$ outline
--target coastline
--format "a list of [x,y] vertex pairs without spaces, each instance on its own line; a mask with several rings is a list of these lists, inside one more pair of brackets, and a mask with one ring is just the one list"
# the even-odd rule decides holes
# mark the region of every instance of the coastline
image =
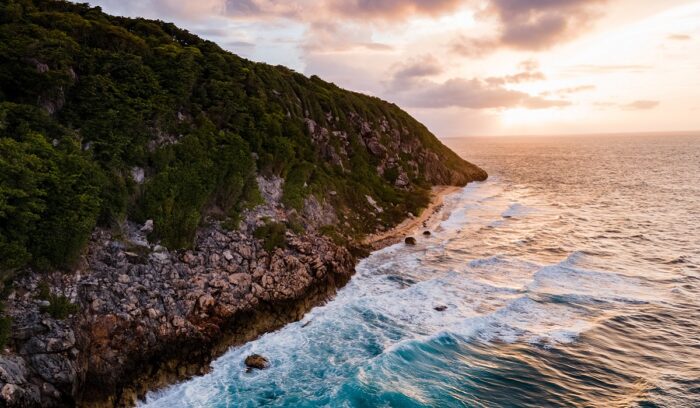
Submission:
[[[289,247],[269,252],[247,231],[227,232],[214,225],[199,232],[196,245],[192,250],[134,252],[108,231],[99,230],[94,233],[86,255],[74,274],[55,273],[48,277],[33,272],[18,280],[8,308],[19,330],[15,333],[16,351],[0,360],[0,369],[17,368],[18,373],[4,399],[16,406],[72,406],[95,407],[135,406],[149,391],[157,390],[208,372],[211,362],[233,346],[243,344],[300,319],[313,308],[330,300],[350,279],[358,262],[370,252],[402,241],[409,233],[416,233],[441,209],[445,195],[457,191],[462,187],[440,185],[433,188],[430,203],[417,217],[408,218],[395,227],[348,247],[337,246],[328,238],[312,233],[288,235]],[[79,312],[65,320],[47,318],[33,294],[44,281],[66,293],[79,308]]]
[[[355,272],[353,267],[352,273],[329,281],[318,282],[308,295],[299,300],[279,305],[268,305],[267,311],[256,311],[242,319],[251,328],[233,330],[211,345],[204,357],[200,354],[195,368],[189,363],[189,375],[181,376],[169,370],[158,370],[156,378],[146,378],[142,375],[139,382],[144,386],[131,395],[135,402],[142,400],[148,392],[157,390],[180,383],[196,376],[204,375],[209,371],[211,362],[222,355],[231,347],[240,346],[270,332],[300,320],[314,308],[332,300],[339,289],[349,282]],[[442,210],[445,197],[462,189],[463,186],[440,185],[431,187],[431,203],[417,216],[408,218],[389,230],[370,235],[362,241],[362,245],[369,248],[369,251],[376,251],[400,242],[407,236],[418,233],[436,215]],[[366,256],[355,258],[355,266]],[[236,326],[235,322],[228,325],[231,330]]]
[[421,228],[425,228],[429,222],[443,207],[445,196],[456,192],[464,188],[458,186],[440,185],[438,186],[433,186],[431,190],[431,200],[429,205],[422,211],[420,215],[406,219],[396,226],[388,230],[370,235],[363,240],[363,244],[371,248],[372,251],[378,250],[390,245],[400,242],[405,238]]

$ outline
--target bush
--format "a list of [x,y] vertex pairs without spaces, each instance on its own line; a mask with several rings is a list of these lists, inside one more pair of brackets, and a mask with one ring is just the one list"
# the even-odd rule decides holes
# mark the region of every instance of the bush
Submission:
[[11,318],[4,316],[0,317],[0,349],[4,348],[10,338],[11,334],[11,330],[12,322]]
[[287,244],[286,237],[286,227],[283,223],[271,222],[267,222],[266,224],[256,229],[254,233],[255,237],[263,241],[263,246],[267,252],[271,252],[278,248],[286,248]]
[[42,300],[49,300],[51,295],[51,293],[50,288],[47,282],[43,280],[39,282],[37,289],[37,296],[36,294],[37,299]]
[[42,312],[46,312],[50,314],[53,318],[60,319],[64,319],[78,311],[78,305],[71,303],[67,297],[63,295],[49,295],[49,305],[42,308]]
[[343,246],[349,243],[348,242],[347,238],[338,231],[337,227],[330,225],[325,225],[320,228],[320,233],[326,236],[332,240],[336,245]]

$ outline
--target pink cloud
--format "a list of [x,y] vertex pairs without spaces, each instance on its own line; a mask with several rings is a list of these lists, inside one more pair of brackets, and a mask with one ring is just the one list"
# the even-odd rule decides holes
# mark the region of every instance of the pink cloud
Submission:
[[458,107],[472,109],[492,109],[522,107],[530,109],[538,109],[569,106],[570,102],[563,100],[548,99],[490,84],[478,79],[453,78],[441,83],[426,81],[418,81],[412,84],[412,87],[397,91],[394,96],[407,106],[421,108],[437,108]]

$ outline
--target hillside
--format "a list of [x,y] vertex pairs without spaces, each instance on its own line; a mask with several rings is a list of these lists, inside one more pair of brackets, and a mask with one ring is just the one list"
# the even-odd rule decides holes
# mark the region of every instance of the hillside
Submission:
[[[131,398],[125,390],[144,358],[156,369],[184,343],[200,351],[203,344],[215,345],[239,327],[238,342],[294,319],[330,294],[351,275],[359,242],[367,234],[391,227],[428,205],[431,185],[461,185],[486,178],[486,172],[456,156],[422,125],[397,106],[376,98],[344,90],[317,77],[308,78],[285,67],[250,62],[167,22],[106,16],[99,8],[59,1],[11,0],[0,3],[0,274],[7,284],[9,318],[0,321],[11,351],[28,355],[21,383],[0,376],[0,384],[13,384],[27,392],[21,400],[54,404]],[[35,395],[25,387],[46,380],[52,389]],[[67,345],[48,353],[48,339],[64,339]],[[69,365],[72,374],[63,380],[50,380]],[[195,358],[205,364],[213,355],[206,353]],[[265,324],[250,324],[262,315],[268,316]],[[141,286],[147,294],[124,293]],[[44,345],[30,344],[41,336]],[[161,352],[163,360],[151,358]]]
[[[312,194],[327,201],[349,222],[348,233],[367,233],[380,224],[393,224],[426,204],[426,188],[432,184],[463,184],[484,174],[456,156],[419,123],[396,106],[371,97],[345,91],[316,77],[308,78],[289,69],[247,61],[168,23],[108,16],[98,9],[62,1],[11,1],[2,6],[0,34],[0,130],[2,139],[0,260],[3,270],[31,264],[39,266],[66,266],[75,261],[95,225],[109,225],[128,217],[136,221],[154,220],[153,236],[172,248],[191,246],[196,229],[207,212],[234,219],[256,197],[254,175],[281,176],[284,180],[282,202],[301,211],[304,198]],[[356,216],[374,210],[365,196],[371,196],[384,211],[375,220]]]

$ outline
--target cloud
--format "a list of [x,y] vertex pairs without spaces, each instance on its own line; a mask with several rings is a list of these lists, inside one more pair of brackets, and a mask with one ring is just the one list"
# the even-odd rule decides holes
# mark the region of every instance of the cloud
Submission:
[[329,8],[333,13],[347,18],[362,19],[386,19],[393,20],[402,19],[414,15],[420,15],[437,16],[448,12],[453,11],[465,3],[460,0],[332,0],[328,2]]
[[592,91],[596,89],[596,85],[582,85],[578,86],[556,89],[558,90],[548,91],[540,93],[540,96],[547,96],[556,95],[560,97],[564,97],[568,95],[589,91]]
[[653,66],[645,65],[632,64],[612,65],[581,64],[573,66],[567,69],[567,71],[577,73],[638,73],[650,70]]
[[250,42],[244,41],[228,41],[222,44],[223,45],[228,49],[246,48],[250,48],[255,47],[255,44]]
[[386,83],[385,92],[400,103],[413,108],[442,108],[495,109],[518,107],[537,109],[568,106],[570,102],[559,99],[549,99],[506,88],[505,85],[544,78],[544,74],[538,71],[540,65],[534,60],[523,61],[518,66],[522,71],[512,75],[482,79],[451,78],[441,83],[429,78],[444,73],[444,65],[432,55],[425,55],[403,63],[395,65],[388,75],[390,79]]
[[682,34],[671,34],[667,36],[667,39],[675,41],[687,41],[692,39],[692,37],[688,35]]
[[561,94],[567,94],[578,93],[586,91],[591,91],[596,89],[596,85],[583,85],[579,86],[571,87],[559,89],[556,93]]
[[435,57],[431,55],[426,55],[398,65],[393,74],[393,79],[396,81],[401,81],[410,80],[415,78],[419,78],[436,75],[443,72],[443,67]]
[[[465,3],[461,0],[321,0],[300,0],[296,1],[278,0],[207,0],[224,2],[226,14],[234,18],[267,17],[274,17],[291,18],[303,21],[316,21],[322,19],[328,20],[334,18],[338,18],[358,20],[400,20],[416,15],[437,16],[454,10]],[[175,0],[156,0],[160,1],[177,1]]]
[[508,89],[500,86],[494,86],[484,81],[477,79],[452,78],[444,82],[420,81],[413,83],[413,87],[395,92],[395,97],[407,106],[419,108],[438,108],[457,107],[473,109],[493,109],[519,107],[538,109],[568,106],[570,102],[563,100],[557,100],[547,99],[522,92]]
[[660,103],[660,101],[652,100],[636,100],[636,101],[629,103],[621,105],[619,106],[624,110],[648,110],[656,108]]
[[304,11],[309,1],[291,2],[292,1],[269,0],[220,0],[224,5],[224,12],[228,17],[245,19],[248,18],[291,18],[298,19],[304,15]]
[[602,102],[597,102],[593,105],[600,108],[608,108],[612,107],[627,111],[650,110],[655,108],[660,105],[660,101],[654,100],[636,100],[630,103],[626,103]]
[[514,84],[526,82],[534,82],[547,79],[543,72],[539,71],[539,64],[533,60],[527,60],[520,63],[518,66],[521,71],[515,74],[497,77],[489,77],[484,80],[491,85],[499,85]]
[[479,56],[492,52],[500,48],[508,48],[533,51],[546,49],[576,37],[590,28],[591,24],[601,16],[600,6],[608,0],[490,0],[484,8],[477,15],[487,19],[495,19],[499,27],[496,35],[490,38],[471,38],[463,35],[458,37],[453,43],[451,48],[456,53],[470,57]]
[[169,0],[149,0],[135,1],[113,0],[99,0],[95,1],[90,1],[90,4],[104,6],[112,12],[116,12],[120,14],[144,16],[155,18],[165,15],[166,16],[180,18],[190,20],[196,20],[215,15],[221,15],[225,12],[226,6],[225,0],[203,0],[191,1]]
[[358,45],[370,50],[379,51],[390,51],[394,50],[394,47],[388,44],[381,43],[375,42],[369,42],[365,43],[362,43],[358,44]]

